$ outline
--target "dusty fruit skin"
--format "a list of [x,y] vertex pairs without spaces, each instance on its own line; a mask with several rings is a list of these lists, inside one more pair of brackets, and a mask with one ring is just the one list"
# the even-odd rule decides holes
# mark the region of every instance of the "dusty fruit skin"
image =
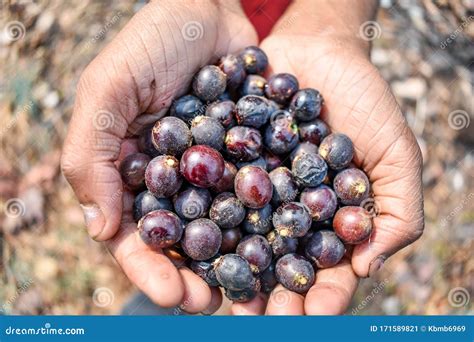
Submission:
[[309,88],[305,88],[307,89],[302,89],[296,92],[291,101],[289,108],[293,114],[294,112],[295,118],[301,121],[310,121],[318,117],[320,113],[323,103],[323,99],[320,93],[315,89]]
[[240,92],[241,96],[252,95],[264,96],[265,94],[265,89],[267,82],[265,78],[259,75],[248,75],[245,80],[241,87]]
[[300,155],[296,156],[292,163],[292,171],[293,175],[299,184],[306,187],[314,187],[322,183],[326,176],[328,171],[328,167],[323,158],[318,155],[304,153]]
[[258,209],[263,207],[269,203],[272,197],[273,191],[273,186],[270,180],[268,173],[260,167],[252,166],[245,166],[239,170],[235,178],[234,188],[237,196],[244,205],[249,208]]
[[254,274],[258,274],[265,270],[270,264],[272,260],[272,251],[271,247],[265,237],[255,234],[253,235],[249,235],[243,238],[238,245],[236,249],[236,253],[244,258],[249,262],[251,269]]
[[347,206],[339,209],[336,213],[333,220],[333,227],[336,234],[344,243],[351,244],[358,244],[363,242],[370,237],[372,230],[372,220],[369,213],[364,208],[356,206]]
[[144,188],[145,184],[145,171],[150,160],[149,156],[143,153],[134,153],[124,158],[120,164],[119,171],[121,175],[122,181],[126,184],[129,189],[134,190],[139,190]]
[[267,167],[266,162],[264,158],[260,156],[260,157],[251,161],[243,162],[239,162],[236,164],[239,169],[245,166],[249,165],[261,167],[262,169],[266,171],[267,169]]
[[182,183],[182,178],[179,172],[179,161],[173,156],[162,155],[154,158],[149,163],[145,172],[145,180],[147,188],[157,197],[160,198],[170,197],[179,191]]
[[217,151],[208,146],[202,145],[196,145],[187,149],[182,156],[180,163],[180,169],[181,173],[188,182],[198,187],[207,188],[216,184],[221,178],[223,176],[225,167],[224,160],[221,154]]
[[206,145],[211,147],[217,150],[221,150],[224,144],[225,130],[221,123],[217,119],[206,116],[197,116],[192,120],[191,125],[191,131],[195,144],[200,145]]
[[260,209],[248,209],[246,216],[243,222],[243,227],[246,232],[252,234],[266,234],[271,230],[272,226],[272,208],[270,204],[268,204]]
[[274,261],[260,274],[260,278],[261,290],[264,293],[269,293],[275,288],[278,283],[277,279],[276,278],[275,271],[276,261]]
[[329,128],[325,122],[319,119],[314,120],[309,122],[302,122],[298,124],[299,132],[299,136],[301,141],[306,141],[314,144],[318,146],[326,136],[330,134]]
[[246,74],[244,64],[241,58],[237,56],[233,55],[227,55],[222,57],[221,57],[218,63],[219,67],[226,76],[227,80],[227,89],[235,89],[245,80]]
[[133,210],[133,215],[136,222],[138,221],[145,215],[152,211],[160,209],[165,209],[171,211],[173,208],[172,204],[170,200],[166,198],[158,198],[153,195],[150,191],[144,191],[137,195],[134,201]]
[[276,155],[268,151],[265,151],[263,154],[263,158],[265,159],[267,167],[267,171],[271,171],[282,165],[282,160]]
[[352,142],[349,137],[341,133],[333,133],[324,138],[319,147],[319,152],[320,156],[324,159],[331,168],[335,170],[340,170],[348,166],[353,158],[354,150]]
[[292,161],[298,156],[304,153],[317,154],[318,154],[318,146],[312,143],[308,142],[302,142],[295,148],[293,150],[290,155],[290,160]]
[[153,127],[154,126],[149,126],[149,127],[144,128],[140,135],[139,135],[137,143],[139,151],[148,155],[152,157],[155,157],[159,155],[159,153],[155,148],[155,147],[152,142],[151,132]]
[[178,118],[182,120],[187,123],[191,121],[195,117],[202,114],[204,111],[204,106],[202,102],[196,97],[192,95],[186,95],[174,101],[170,109],[170,115]]
[[301,194],[300,200],[303,204],[307,206],[314,221],[323,221],[332,217],[337,209],[337,198],[335,192],[329,187],[325,185],[321,185],[311,188],[305,188]]
[[301,203],[297,202],[290,202],[283,205],[277,209],[273,216],[273,225],[281,237],[286,237],[295,238],[304,236],[308,232],[311,227],[312,220],[307,207]]
[[296,123],[288,112],[284,111],[277,111],[272,114],[270,122],[267,126],[263,135],[265,146],[274,154],[280,155],[288,153],[296,147],[299,141],[298,136],[298,129]]
[[191,132],[185,122],[178,118],[169,116],[161,119],[156,122],[151,132],[152,136],[152,143],[159,154],[163,154],[177,156],[179,157],[191,144],[192,140]]
[[234,164],[230,163],[232,162],[225,161],[225,167],[223,175],[220,179],[215,185],[211,186],[211,190],[217,193],[219,193],[229,191],[233,191],[234,187],[234,180],[238,170],[237,169]]
[[245,69],[248,74],[262,74],[268,66],[268,59],[264,51],[259,48],[255,46],[249,46],[242,51],[239,56],[243,61]]
[[140,219],[137,226],[141,239],[148,245],[154,248],[165,248],[171,246],[180,240],[183,232],[183,225],[179,217],[170,211],[162,209],[150,212]]
[[284,287],[291,291],[299,293],[306,293],[314,283],[315,279],[315,273],[313,267],[310,262],[303,257],[296,254],[287,254],[279,259],[276,264],[276,271],[275,271],[277,279]]
[[192,271],[203,279],[210,286],[219,286],[219,283],[216,277],[214,268],[213,263],[221,256],[217,254],[217,255],[207,260],[200,261],[194,260],[191,263],[190,267]]
[[271,202],[273,206],[278,206],[284,203],[291,202],[295,200],[298,194],[298,185],[294,179],[289,169],[285,167],[279,167],[268,173],[273,186],[273,194]]
[[255,128],[259,128],[265,124],[268,120],[270,116],[271,107],[268,101],[265,97],[253,95],[248,95],[241,98],[236,104],[236,118],[239,125],[250,126]]
[[234,253],[238,244],[242,238],[242,233],[239,227],[233,227],[235,228],[226,229],[222,231],[222,242],[220,250],[220,254]]
[[272,248],[273,253],[275,257],[281,256],[287,254],[296,252],[298,245],[298,239],[295,238],[283,237],[275,230],[271,230],[266,236],[268,241]]
[[229,156],[236,161],[240,161],[244,162],[253,160],[259,157],[262,150],[262,138],[260,132],[254,128],[243,126],[237,126],[230,129],[227,133],[225,139],[226,151]]
[[221,123],[224,128],[229,129],[237,124],[234,116],[235,110],[235,103],[229,99],[224,101],[220,101],[211,103],[207,108],[205,114],[210,117],[216,119]]
[[209,214],[210,219],[216,223],[220,228],[225,229],[233,228],[237,226],[244,220],[246,212],[245,208],[241,201],[232,193],[228,192],[225,192],[220,194],[216,197],[212,203]]
[[337,196],[341,201],[345,205],[359,206],[364,200],[368,198],[370,189],[370,184],[368,179],[364,172],[358,169],[354,168],[351,168],[340,171],[335,177],[333,183],[334,189]]
[[276,102],[279,104],[286,104],[293,96],[299,89],[299,85],[298,81],[295,76],[287,73],[274,74],[276,75],[271,76],[267,83],[266,93],[267,98]]
[[185,226],[183,237],[181,241],[181,245],[185,253],[194,260],[198,260],[198,261],[210,259],[218,253],[222,240],[222,235],[218,226],[210,220],[205,218],[200,218],[189,223]]
[[217,259],[214,265],[216,276],[219,282],[224,288],[232,290],[240,290],[249,289],[255,286],[255,280],[249,264],[244,258],[236,254],[226,254]]
[[181,192],[176,195],[173,200],[174,208],[176,213],[182,218],[186,220],[192,220],[206,216],[208,212],[212,199],[210,194],[207,189],[199,188],[193,186],[189,186],[188,188]]
[[227,80],[226,75],[219,67],[211,65],[203,67],[196,75],[194,79],[192,87],[194,92],[201,100],[208,101],[214,101],[225,91],[226,87]]
[[335,266],[343,257],[345,252],[345,248],[342,242],[333,231],[325,230],[321,230],[313,233],[306,243],[305,248],[305,254],[308,259],[315,263],[318,268],[327,268]]

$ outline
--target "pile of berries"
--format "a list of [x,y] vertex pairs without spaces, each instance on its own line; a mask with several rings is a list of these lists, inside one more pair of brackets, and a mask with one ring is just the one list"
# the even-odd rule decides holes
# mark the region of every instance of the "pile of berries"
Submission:
[[188,266],[211,286],[223,286],[227,297],[236,302],[248,302],[260,291],[268,293],[279,283],[290,290],[305,294],[315,281],[315,269],[335,266],[345,254],[345,245],[358,244],[368,239],[372,231],[372,219],[361,203],[369,197],[370,186],[367,176],[351,163],[354,151],[352,141],[344,134],[330,132],[328,126],[318,118],[323,104],[322,95],[313,88],[300,89],[297,79],[289,73],[275,74],[267,80],[261,76],[268,66],[267,55],[258,47],[248,47],[239,54],[222,57],[216,65],[204,66],[194,77],[191,94],[175,99],[167,115],[145,130],[139,137],[139,153],[130,155],[121,162],[120,169],[124,184],[137,194],[134,204],[134,214],[140,236],[151,248],[161,250],[178,266]]

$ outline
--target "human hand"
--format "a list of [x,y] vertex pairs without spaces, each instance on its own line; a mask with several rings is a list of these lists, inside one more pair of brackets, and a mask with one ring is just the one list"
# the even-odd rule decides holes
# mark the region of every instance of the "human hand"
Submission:
[[141,241],[132,217],[133,194],[124,189],[121,178],[116,166],[125,156],[137,151],[136,139],[128,139],[142,127],[155,121],[164,115],[173,100],[186,92],[193,76],[199,68],[220,56],[238,51],[247,46],[256,44],[257,38],[253,28],[244,15],[237,1],[182,3],[175,1],[151,2],[134,16],[126,26],[117,36],[92,62],[83,73],[79,82],[75,106],[62,156],[62,169],[84,209],[86,224],[90,235],[97,241],[103,241],[131,281],[157,304],[163,307],[170,307],[185,303],[184,310],[188,312],[214,311],[219,307],[221,300],[220,290],[210,289],[202,279],[187,269],[176,269],[162,251],[152,250]]
[[[389,256],[418,239],[423,232],[423,201],[421,177],[422,159],[418,145],[399,108],[389,86],[369,59],[367,42],[357,37],[359,26],[365,20],[344,19],[344,13],[336,9],[336,2],[302,2],[292,5],[268,38],[259,45],[268,55],[270,63],[270,74],[287,72],[296,76],[302,88],[311,87],[319,90],[326,102],[321,117],[330,127],[333,132],[342,132],[350,137],[355,147],[355,164],[366,172],[371,182],[374,200],[371,204],[378,213],[373,219],[374,230],[370,240],[356,246],[340,264],[333,268],[318,270],[316,282],[305,297],[287,290],[280,285],[272,292],[265,309],[265,300],[259,297],[246,304],[234,304],[232,309],[235,314],[284,314],[289,315],[310,314],[341,314],[346,310],[357,287],[359,277],[372,276]],[[305,13],[310,13],[312,4],[318,4],[317,13],[335,12],[335,18],[330,17],[313,26],[311,22],[318,19],[304,19]],[[342,7],[350,8],[350,15],[357,18],[358,14],[354,9],[354,3],[345,4],[338,2]],[[298,18],[290,25],[284,24],[291,21],[292,16]],[[342,25],[338,26],[338,19]]]

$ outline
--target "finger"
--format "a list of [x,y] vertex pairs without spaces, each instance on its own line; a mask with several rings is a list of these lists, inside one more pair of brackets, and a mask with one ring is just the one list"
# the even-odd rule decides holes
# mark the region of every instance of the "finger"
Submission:
[[124,205],[123,221],[116,235],[105,243],[108,248],[129,279],[156,304],[162,307],[173,307],[181,303],[185,291],[183,282],[181,276],[178,271],[167,257],[162,254],[161,250],[153,250],[143,243],[138,234],[136,225],[133,221],[131,211],[133,200],[133,194],[126,192],[123,197]]
[[206,309],[210,305],[212,296],[210,288],[204,280],[190,270],[186,268],[181,268],[179,271],[181,275],[183,281],[184,287],[184,296],[180,306],[181,309],[189,313],[198,313]]
[[222,303],[222,294],[221,290],[217,287],[211,287],[211,299],[210,303],[206,309],[202,311],[203,316],[204,315],[211,315],[213,314],[221,307]]
[[301,295],[294,292],[288,290],[281,285],[276,285],[278,286],[274,289],[269,297],[265,314],[268,315],[304,315],[304,297]]
[[350,304],[351,299],[355,292],[358,284],[358,279],[353,270],[349,261],[345,260],[332,268],[317,270],[316,282],[307,293],[304,305],[304,310],[307,315],[339,315],[344,313]]
[[386,259],[399,250],[412,243],[420,237],[423,231],[423,197],[421,175],[421,155],[415,139],[408,130],[406,135],[400,139],[390,148],[381,162],[370,172],[370,177],[373,182],[372,187],[375,194],[374,199],[362,204],[363,207],[369,206],[373,219],[373,232],[369,240],[360,245],[356,245],[353,251],[352,263],[356,274],[362,277],[372,276],[381,269]]
[[264,315],[265,311],[267,299],[268,296],[260,292],[255,298],[248,302],[244,303],[233,303],[231,307],[231,311],[232,315],[243,315],[247,316],[252,315]]

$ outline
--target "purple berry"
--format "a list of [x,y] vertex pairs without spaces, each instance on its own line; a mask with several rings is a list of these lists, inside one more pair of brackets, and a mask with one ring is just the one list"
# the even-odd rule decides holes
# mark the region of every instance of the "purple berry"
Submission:
[[280,110],[273,113],[269,124],[266,128],[264,134],[264,142],[266,147],[274,154],[280,155],[288,153],[296,147],[298,143],[298,129],[289,112]]
[[181,156],[184,151],[191,145],[192,141],[191,132],[185,122],[178,118],[168,116],[157,121],[152,130],[152,141],[159,154],[163,154],[177,156]]
[[241,96],[251,95],[264,96],[265,94],[265,89],[267,82],[265,78],[259,75],[248,75],[242,85],[240,90]]
[[243,238],[238,245],[236,250],[237,254],[241,256],[246,259],[249,263],[253,273],[258,274],[265,270],[270,264],[272,260],[272,250],[270,245],[264,236],[259,235],[255,234],[253,235],[249,235]]
[[269,232],[272,228],[272,208],[270,204],[268,204],[260,209],[248,209],[247,214],[243,222],[243,227],[246,232],[252,234],[265,234]]
[[210,117],[219,120],[219,121],[225,129],[230,129],[236,125],[236,121],[234,116],[235,110],[235,102],[228,100],[223,101],[214,102],[207,107],[205,114]]
[[299,134],[300,140],[312,143],[318,146],[326,136],[330,134],[329,128],[325,122],[319,119],[314,120],[309,122],[301,122],[298,126],[299,130]]
[[221,150],[224,144],[225,130],[221,123],[217,119],[207,116],[197,116],[192,120],[191,125],[191,132],[194,139],[195,145],[206,145],[211,147],[217,150]]
[[267,167],[265,159],[262,157],[258,157],[258,158],[251,161],[242,162],[238,162],[236,165],[239,169],[243,167],[248,165],[260,167],[264,170],[266,171],[267,169]]
[[197,261],[198,260],[193,260],[190,265],[191,270],[196,274],[202,278],[209,286],[220,286],[216,276],[214,268],[214,263],[220,256],[218,253],[217,255],[207,260]]
[[259,48],[255,46],[249,46],[242,51],[239,56],[243,60],[245,69],[248,74],[262,74],[268,66],[268,59],[264,51]]
[[153,126],[149,126],[144,129],[143,130],[139,135],[137,143],[139,151],[148,155],[152,157],[155,157],[159,155],[159,152],[158,152],[153,144],[152,139],[152,135],[151,133]]
[[317,155],[318,153],[318,146],[315,145],[309,142],[302,142],[291,152],[290,157],[291,161],[292,161],[298,156],[304,153],[308,153]]
[[242,233],[239,227],[233,227],[235,228],[226,229],[222,231],[222,242],[220,250],[220,254],[234,253],[238,244],[242,238]]
[[181,243],[183,249],[186,254],[194,260],[206,260],[211,258],[217,254],[221,245],[222,239],[221,229],[212,221],[206,218],[202,218],[192,221],[186,225]]
[[273,216],[273,224],[275,228],[281,236],[294,238],[304,236],[308,232],[311,227],[312,219],[306,206],[298,202],[290,202],[279,207]]
[[193,220],[199,218],[205,217],[207,215],[212,199],[210,194],[208,190],[206,189],[190,186],[186,189],[175,196],[174,201],[174,208],[177,214],[182,218],[186,220]]
[[234,164],[231,163],[227,161],[225,161],[225,167],[223,175],[216,184],[211,187],[211,190],[217,193],[219,193],[229,191],[233,191],[234,187],[234,180],[238,170],[237,169]]
[[250,126],[255,128],[259,128],[265,124],[268,120],[270,116],[271,111],[271,107],[268,101],[265,97],[253,95],[248,95],[241,98],[236,104],[236,118],[239,125]]
[[273,187],[268,174],[266,171],[259,167],[253,166],[246,166],[239,170],[235,178],[234,188],[237,196],[245,206],[255,209],[262,208],[271,201],[273,191]]
[[163,248],[171,246],[180,240],[183,232],[183,224],[178,216],[167,210],[161,209],[150,212],[140,219],[137,225],[140,237],[145,243],[153,248]]
[[323,103],[323,99],[321,95],[317,90],[310,88],[305,88],[307,89],[302,89],[296,92],[293,97],[290,104],[290,111],[294,114],[296,119],[302,121],[310,121],[314,119],[319,116]]
[[259,157],[262,150],[262,138],[260,132],[254,128],[242,126],[237,126],[230,129],[225,137],[226,151],[230,157],[237,161],[250,161]]
[[336,170],[340,170],[348,166],[353,158],[354,150],[352,142],[349,137],[341,133],[333,133],[324,138],[319,147],[319,153],[322,157],[332,169]]
[[205,110],[203,103],[196,97],[192,95],[186,95],[174,101],[170,109],[170,116],[176,117],[184,121],[184,122],[189,123],[195,116],[202,115]]
[[240,200],[232,193],[228,192],[225,192],[218,195],[214,200],[211,206],[209,214],[210,219],[223,229],[233,228],[237,226],[244,220],[246,211],[244,206]]
[[150,160],[149,156],[143,153],[134,153],[124,158],[120,164],[119,169],[122,179],[129,189],[134,190],[139,190],[145,188],[145,171]]
[[170,197],[179,191],[182,183],[182,178],[179,171],[179,162],[174,156],[163,155],[154,158],[149,163],[146,169],[145,176],[146,187],[158,198]]
[[274,256],[277,257],[287,254],[296,252],[298,247],[298,239],[296,238],[284,237],[279,234],[276,230],[272,230],[266,236],[269,243],[271,245]]
[[350,168],[341,171],[335,176],[333,184],[334,184],[334,189],[338,198],[340,199],[343,204],[348,205],[359,206],[364,200],[368,198],[370,189],[370,184],[368,179],[364,172],[358,169],[354,168]]
[[333,231],[324,230],[314,232],[306,244],[305,249],[305,254],[307,258],[315,263],[318,268],[327,268],[335,266],[342,258],[344,256],[345,250],[344,244],[340,240]]
[[244,64],[241,58],[237,56],[233,55],[226,55],[228,56],[221,57],[218,63],[219,67],[226,76],[227,80],[227,89],[235,89],[240,86],[240,84],[245,80],[246,74]]
[[320,185],[316,187],[309,187],[304,189],[301,195],[300,200],[303,204],[307,206],[314,221],[323,221],[331,218],[334,214],[337,208],[337,198],[335,192],[329,187],[325,185]]
[[266,97],[280,104],[284,104],[288,103],[293,96],[299,89],[299,85],[298,81],[295,76],[287,73],[280,73],[272,76],[268,81],[266,89]]
[[272,205],[277,206],[281,205],[283,203],[287,203],[295,200],[298,194],[298,185],[294,179],[289,169],[285,167],[279,167],[268,173],[271,180],[273,187]]
[[181,159],[180,166],[180,170],[182,174],[187,181],[196,186],[206,188],[216,185],[223,175],[225,167],[224,160],[221,154],[216,150],[204,145],[197,145],[189,148],[185,151]]
[[224,288],[232,290],[240,290],[249,289],[255,286],[255,282],[256,280],[251,270],[250,265],[246,259],[236,254],[227,254],[220,257],[214,264],[216,276],[219,282]]
[[314,187],[322,183],[326,176],[328,171],[327,165],[321,156],[313,154],[308,154],[304,153],[295,157],[292,163],[292,172],[297,182],[303,186],[308,187]]
[[279,259],[276,264],[275,273],[278,281],[287,289],[298,293],[306,293],[314,283],[315,279],[315,272],[310,262],[303,257],[296,254],[287,254]]
[[348,244],[358,244],[363,242],[369,238],[372,232],[372,220],[369,213],[364,208],[356,206],[347,206],[339,209],[336,213],[333,220],[333,227],[335,232],[342,241]]
[[276,263],[274,260],[260,275],[261,291],[268,294],[269,293],[275,288],[278,283],[277,278],[276,280],[275,269]]
[[226,75],[219,67],[211,65],[203,67],[195,76],[193,83],[193,90],[197,97],[204,101],[214,101],[225,91],[226,87],[227,80]]
[[150,191],[144,191],[135,197],[133,208],[133,212],[134,220],[138,221],[144,216],[150,212],[155,210],[164,209],[171,211],[173,208],[172,204],[170,200],[166,198],[158,198],[153,195]]

